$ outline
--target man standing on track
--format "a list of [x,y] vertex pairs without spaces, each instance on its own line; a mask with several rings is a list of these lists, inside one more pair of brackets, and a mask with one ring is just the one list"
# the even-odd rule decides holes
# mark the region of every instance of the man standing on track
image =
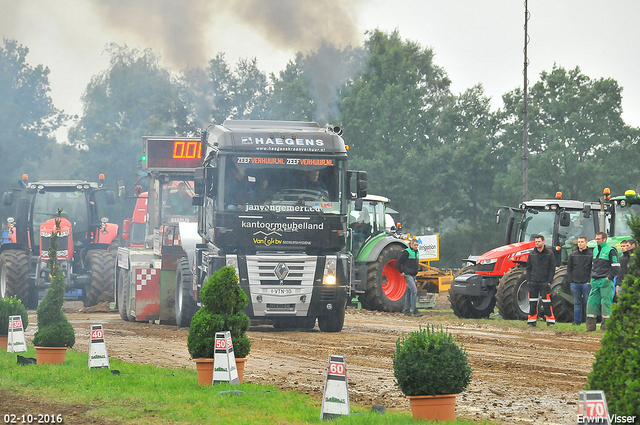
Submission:
[[597,316],[601,311],[602,316],[601,331],[606,329],[605,323],[611,314],[611,308],[614,291],[614,285],[613,281],[618,272],[619,266],[616,249],[606,244],[607,236],[605,232],[598,232],[595,239],[598,245],[593,251],[593,255],[591,277],[591,291],[588,299],[586,329],[588,331],[595,331]]
[[551,303],[550,292],[551,283],[554,277],[556,264],[555,257],[552,251],[546,248],[544,235],[534,235],[535,244],[535,248],[528,257],[526,268],[526,279],[529,285],[529,304],[530,308],[528,318],[528,326],[535,327],[538,317],[538,298],[541,294],[542,298],[547,326],[552,326],[556,323]]
[[419,317],[423,315],[417,309],[417,293],[416,276],[419,269],[419,263],[418,240],[414,238],[407,249],[403,251],[397,261],[397,268],[398,270],[404,278],[406,283],[405,298],[405,303],[404,314],[408,316],[414,316]]

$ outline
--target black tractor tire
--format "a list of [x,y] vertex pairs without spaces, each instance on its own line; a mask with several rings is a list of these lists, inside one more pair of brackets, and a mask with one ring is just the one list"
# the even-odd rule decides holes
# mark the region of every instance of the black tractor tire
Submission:
[[567,270],[566,266],[559,266],[556,270],[551,287],[551,298],[554,315],[557,322],[563,322],[565,323],[572,322],[574,318],[574,306],[572,300],[573,298],[570,287],[570,283],[565,281]]
[[[406,285],[402,276],[398,274],[402,280],[397,282],[389,283],[386,277],[383,273],[387,266],[389,271],[395,267],[395,262],[405,248],[399,244],[392,244],[387,246],[383,249],[375,262],[368,263],[367,279],[365,293],[358,296],[359,300],[364,308],[371,310],[375,310],[391,312],[401,312],[404,308],[404,292]],[[398,299],[395,300],[389,299],[385,293],[385,287],[389,284],[396,285],[404,285],[402,292]]]
[[198,310],[197,304],[192,295],[193,275],[189,266],[188,258],[180,258],[176,272],[175,310],[175,320],[178,327],[189,327],[193,317]]
[[94,249],[88,252],[85,261],[86,269],[91,271],[91,283],[88,289],[89,297],[89,306],[93,306],[106,301],[110,302],[114,301],[113,290],[115,283],[115,275],[116,253],[110,251]]
[[529,306],[529,301],[528,284],[526,280],[526,270],[522,267],[514,267],[505,273],[499,282],[497,290],[497,304],[499,312],[503,319],[508,320],[525,320],[528,318]]
[[325,332],[340,332],[343,328],[346,310],[346,303],[338,307],[329,315],[319,316],[317,320],[320,331]]
[[8,298],[15,295],[27,308],[31,309],[37,307],[38,300],[36,291],[34,300],[29,287],[29,281],[28,277],[29,265],[29,257],[23,250],[5,250],[0,255],[0,294],[1,298]]
[[[464,294],[456,294],[452,291],[453,285],[449,292],[449,297],[450,305],[455,315],[460,318],[468,318],[473,319],[488,318],[494,310],[496,301],[495,296],[495,291],[491,291],[483,296],[471,296]],[[476,265],[469,265],[460,269],[455,277],[465,274],[473,274],[476,270]]]

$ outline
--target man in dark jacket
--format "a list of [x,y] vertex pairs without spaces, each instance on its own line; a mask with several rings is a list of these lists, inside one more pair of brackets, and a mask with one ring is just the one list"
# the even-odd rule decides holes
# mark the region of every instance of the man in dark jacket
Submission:
[[616,286],[615,291],[616,295],[622,294],[622,283],[627,273],[629,263],[635,247],[635,240],[629,239],[621,242],[621,246],[622,254],[619,261],[620,267],[616,279]]
[[605,321],[610,317],[614,288],[613,280],[618,272],[619,266],[616,249],[606,244],[607,236],[603,231],[596,234],[596,242],[598,245],[593,251],[592,267],[591,274],[591,285],[592,289],[588,298],[586,329],[588,331],[595,331],[596,327],[596,319],[601,310],[602,317],[601,330],[605,331]]
[[566,279],[570,284],[571,291],[574,299],[574,319],[573,324],[577,326],[583,322],[583,317],[586,313],[587,300],[591,289],[590,285],[590,281],[592,261],[592,252],[587,246],[587,238],[584,236],[579,236],[577,242],[578,246],[578,250],[574,251],[568,258]]
[[416,276],[419,269],[418,239],[413,239],[407,249],[402,252],[396,262],[398,270],[404,278],[406,283],[405,298],[405,303],[404,314],[408,316],[414,316],[418,317],[423,315],[417,310],[417,293]]
[[554,277],[556,264],[555,257],[552,251],[546,248],[544,235],[534,235],[535,244],[535,248],[529,256],[527,261],[526,270],[526,279],[529,285],[529,304],[530,308],[528,318],[528,325],[535,328],[538,316],[538,297],[542,296],[543,304],[547,326],[553,326],[555,323],[555,318],[551,304],[550,291],[550,287]]

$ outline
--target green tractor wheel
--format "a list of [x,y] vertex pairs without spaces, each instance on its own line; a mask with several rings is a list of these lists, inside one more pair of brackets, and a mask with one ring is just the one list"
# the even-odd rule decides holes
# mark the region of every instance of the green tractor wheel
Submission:
[[359,298],[364,307],[368,309],[392,312],[399,312],[403,310],[404,306],[404,297],[406,289],[406,283],[403,277],[398,271],[396,265],[396,260],[405,248],[402,245],[393,243],[387,246],[383,249],[378,257],[377,261],[369,263],[368,268],[366,288],[365,292]]

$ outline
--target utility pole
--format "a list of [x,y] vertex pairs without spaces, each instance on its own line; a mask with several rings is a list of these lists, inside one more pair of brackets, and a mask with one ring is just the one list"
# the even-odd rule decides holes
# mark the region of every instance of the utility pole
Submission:
[[525,13],[524,34],[524,68],[523,72],[524,78],[523,101],[523,136],[522,149],[523,147],[522,164],[522,201],[524,202],[528,201],[528,123],[528,114],[527,110],[528,104],[528,82],[527,69],[528,65],[527,46],[529,41],[528,34],[528,21],[530,16],[528,10],[528,0],[524,0]]

